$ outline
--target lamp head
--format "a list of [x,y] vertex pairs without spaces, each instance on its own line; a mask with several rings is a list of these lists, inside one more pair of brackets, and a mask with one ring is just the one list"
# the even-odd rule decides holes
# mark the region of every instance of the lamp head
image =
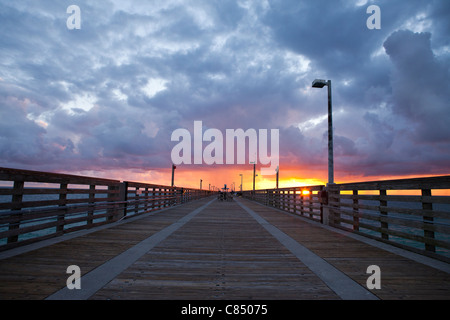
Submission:
[[312,87],[317,88],[322,88],[329,83],[325,80],[321,79],[315,79],[312,84]]

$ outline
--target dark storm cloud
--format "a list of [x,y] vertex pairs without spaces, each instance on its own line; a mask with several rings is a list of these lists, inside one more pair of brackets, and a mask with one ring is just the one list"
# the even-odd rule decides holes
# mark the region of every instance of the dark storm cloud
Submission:
[[414,125],[418,127],[414,138],[419,141],[434,142],[450,142],[450,130],[449,126],[450,120],[450,92],[449,61],[438,61],[431,50],[431,33],[415,33],[405,30],[394,32],[386,41],[384,46],[394,66],[392,77],[393,101],[393,111],[407,118]]

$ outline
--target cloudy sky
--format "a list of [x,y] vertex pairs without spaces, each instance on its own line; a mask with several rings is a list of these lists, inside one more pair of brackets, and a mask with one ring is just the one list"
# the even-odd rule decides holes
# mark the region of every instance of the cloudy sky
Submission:
[[[193,131],[194,121],[203,121],[203,129],[216,128],[225,134],[226,129],[279,129],[281,186],[327,182],[327,90],[310,87],[315,78],[332,80],[335,171],[335,182],[371,180],[398,177],[450,174],[450,1],[444,0],[254,0],[130,1],[28,0],[16,1],[0,0],[0,166],[44,171],[65,172],[126,180],[170,184],[171,168],[172,132],[180,127]],[[244,173],[244,188],[251,187],[252,165],[204,165],[178,165],[176,172],[176,185],[197,186],[199,178],[206,185],[240,184],[239,173]],[[381,29],[369,29],[366,23],[371,14],[365,11],[373,3],[381,10]],[[71,15],[66,10],[71,5],[78,5],[81,11],[81,29],[69,29],[66,22]],[[258,175],[257,187],[273,187],[274,176]]]

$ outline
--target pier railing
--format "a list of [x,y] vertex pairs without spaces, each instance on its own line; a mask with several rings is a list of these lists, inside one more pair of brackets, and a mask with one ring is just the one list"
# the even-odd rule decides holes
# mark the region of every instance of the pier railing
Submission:
[[198,199],[211,195],[211,191],[132,182],[63,174],[4,168],[0,168],[0,251],[31,243],[72,232],[114,222],[130,216],[142,214]]
[[305,187],[293,187],[274,189],[255,190],[255,192],[251,191],[245,191],[242,193],[243,197],[254,200],[268,206],[274,207],[298,215],[314,220],[322,222],[323,218],[323,208],[321,203],[320,194],[324,187],[325,186],[307,186]]
[[295,214],[335,227],[355,233],[445,261],[450,262],[450,176],[435,177],[340,184],[333,184],[327,187],[323,186],[298,187],[249,191],[242,192],[243,197]]
[[[261,203],[332,226],[411,250],[415,252],[450,262],[450,176],[339,184],[287,188],[244,191],[243,196]],[[180,204],[212,195],[211,191],[72,175],[13,169],[0,168],[0,251],[76,231],[114,222],[131,216],[138,215]]]
[[450,257],[450,176],[378,181],[357,183],[335,184],[329,186],[328,205],[325,206],[329,214],[328,219],[330,225],[411,250],[424,255],[440,258],[448,262]]

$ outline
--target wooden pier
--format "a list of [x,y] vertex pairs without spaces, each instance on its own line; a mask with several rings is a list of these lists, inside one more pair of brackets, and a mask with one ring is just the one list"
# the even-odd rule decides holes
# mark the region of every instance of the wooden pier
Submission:
[[[4,168],[0,175],[5,182],[7,177],[16,179],[9,189],[1,191],[12,196],[14,205],[2,205],[5,212],[0,216],[6,228],[2,233],[7,240],[0,254],[0,300],[105,300],[109,299],[124,300],[138,299],[159,300],[398,300],[410,299],[431,300],[450,300],[450,266],[445,256],[438,260],[437,246],[446,245],[446,241],[430,236],[430,232],[447,231],[445,224],[434,225],[435,221],[425,220],[421,223],[428,233],[422,236],[415,236],[415,240],[425,239],[430,254],[420,254],[421,250],[407,250],[407,245],[398,245],[384,236],[364,236],[363,232],[350,225],[338,227],[334,213],[336,209],[329,209],[335,200],[325,204],[320,198],[323,187],[312,187],[309,193],[299,189],[247,193],[230,201],[220,201],[216,194],[192,190],[178,190],[142,184],[97,180],[97,184],[106,183],[115,188],[104,188],[119,198],[101,197],[97,204],[92,205],[96,188],[92,188],[93,182],[73,176],[47,174],[54,184],[58,181],[64,188],[53,188],[51,192],[58,194],[56,202],[47,204],[56,206],[32,212],[34,219],[41,212],[47,220],[52,210],[57,212],[55,222],[44,221],[46,228],[51,224],[59,232],[37,237],[39,241],[19,239],[23,232],[20,223],[12,224],[30,213],[16,206],[26,193],[49,192],[42,187],[23,192],[23,184],[16,182],[25,179],[44,181],[36,173],[15,171],[13,175]],[[78,266],[81,272],[80,289],[67,289],[67,281],[71,274],[66,272],[70,265]],[[368,288],[368,266],[377,265],[380,270],[380,289]],[[59,195],[84,192],[86,205],[77,200],[69,208],[66,199]],[[449,200],[445,197],[434,198],[427,194],[422,197],[410,196],[401,200],[430,202],[436,200],[441,203]],[[359,196],[352,191],[350,195],[341,194],[351,200],[351,208],[357,208],[353,201]],[[70,219],[84,222],[73,230],[68,229]],[[84,183],[89,187],[78,189],[69,186],[73,182]],[[102,214],[103,222],[92,225],[96,214]],[[84,216],[67,218],[62,213],[75,212]],[[439,209],[434,218],[444,219],[444,212]],[[324,224],[324,214],[329,216],[333,223]],[[432,214],[432,205],[424,208],[426,215]],[[385,225],[376,230],[391,233]],[[437,186],[448,188],[442,178]],[[374,196],[377,201],[387,201],[383,196]],[[348,224],[355,220],[340,216]],[[380,210],[387,212],[387,205],[383,205]],[[364,214],[364,208],[359,207],[359,213]],[[341,188],[357,188],[353,185]],[[12,209],[20,212],[13,215]]]

